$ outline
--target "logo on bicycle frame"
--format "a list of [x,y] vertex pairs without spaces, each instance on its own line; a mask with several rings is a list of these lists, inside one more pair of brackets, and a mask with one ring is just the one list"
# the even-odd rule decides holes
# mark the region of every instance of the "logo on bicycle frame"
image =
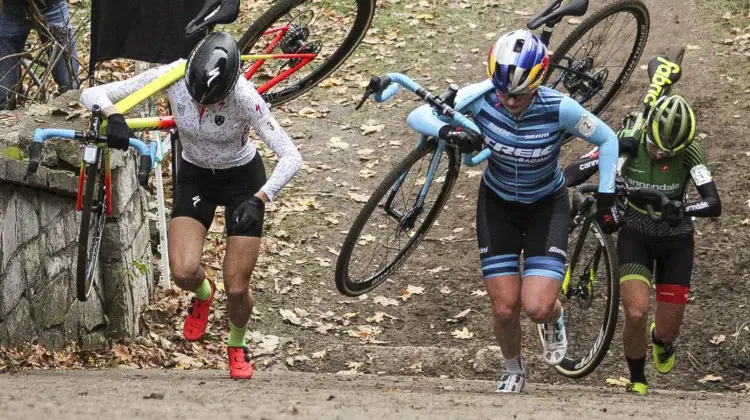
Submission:
[[225,121],[225,117],[220,115],[216,115],[214,121],[217,126],[221,126]]

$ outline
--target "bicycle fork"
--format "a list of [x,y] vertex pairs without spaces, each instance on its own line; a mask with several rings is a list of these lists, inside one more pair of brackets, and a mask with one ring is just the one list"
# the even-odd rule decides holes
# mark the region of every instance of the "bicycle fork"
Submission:
[[579,211],[572,222],[571,231],[577,226],[582,223],[581,230],[581,234],[577,241],[571,258],[566,271],[562,286],[562,293],[569,299],[578,297],[580,305],[585,309],[589,306],[593,298],[593,287],[596,281],[596,273],[602,253],[602,246],[598,246],[592,259],[588,261],[585,268],[579,276],[578,282],[571,288],[572,278],[572,274],[575,269],[586,239],[586,235],[591,231],[593,222],[594,212],[592,209],[594,200],[588,197],[582,205],[581,211]]
[[[438,168],[441,156],[446,146],[445,140],[439,140],[434,153],[431,159],[428,171],[423,185],[416,197],[416,202],[414,206],[404,211],[403,213],[393,208],[392,204],[397,194],[407,177],[409,173],[408,169],[400,176],[394,185],[384,205],[386,213],[399,221],[399,230],[403,232],[413,228],[417,217],[422,213],[426,197]],[[426,136],[421,135],[417,147],[421,147],[426,140]]]

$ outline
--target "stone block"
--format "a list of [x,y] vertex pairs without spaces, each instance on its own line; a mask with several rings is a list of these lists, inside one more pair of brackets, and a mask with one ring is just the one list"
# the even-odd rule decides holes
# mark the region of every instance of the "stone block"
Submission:
[[[77,250],[71,250],[69,251],[63,251],[47,257],[43,263],[44,269],[44,273],[48,279],[54,279],[67,272],[74,274],[76,267],[76,262],[73,256],[74,256]],[[38,291],[45,288],[46,285],[41,284]]]
[[89,298],[86,302],[77,302],[77,305],[82,306],[81,313],[82,325],[87,333],[99,327],[106,326],[106,319],[104,315],[103,306],[100,296],[100,293],[95,293],[93,291]]
[[78,176],[72,172],[52,170],[48,172],[46,183],[49,190],[58,194],[70,196],[77,196],[78,180]]
[[16,195],[16,215],[17,233],[19,245],[27,242],[39,234],[39,219],[37,211],[38,207],[37,200],[37,191],[25,191]]
[[56,221],[64,210],[73,209],[75,201],[68,198],[63,198],[59,196],[45,192],[41,192],[38,197],[39,201],[39,208],[40,224],[43,229],[52,222]]
[[41,265],[42,258],[41,249],[43,249],[43,242],[44,236],[36,237],[36,238],[27,244],[23,252],[19,257],[23,260],[25,278],[26,280],[26,288],[32,285],[36,285],[44,275]]
[[27,162],[25,162],[13,159],[6,159],[6,170],[5,179],[10,182],[20,184],[27,184],[24,180],[27,170]]
[[53,326],[63,324],[65,320],[74,297],[74,291],[71,290],[70,283],[71,273],[67,271],[55,277],[40,291],[38,291],[32,300],[32,304],[37,324],[42,329],[48,329]]
[[58,348],[63,348],[67,342],[66,338],[62,331],[55,329],[50,330],[44,330],[40,332],[38,338],[37,342],[44,347],[53,349]]
[[25,289],[25,284],[22,255],[19,255],[12,259],[2,277],[0,277],[0,314],[3,318],[17,306]]
[[[120,214],[131,209],[131,203],[134,199],[133,195],[138,192],[139,186],[137,180],[135,158],[129,155],[123,167],[112,169],[112,217],[120,217]],[[139,199],[136,204],[140,203]]]
[[68,243],[68,238],[66,237],[65,226],[65,222],[64,218],[60,217],[48,226],[46,230],[47,246],[47,252],[50,254],[54,254],[64,248]]
[[16,220],[17,216],[16,194],[3,196],[6,200],[5,210],[0,221],[0,250],[3,256],[2,263],[0,267],[0,272],[4,272],[8,263],[15,252],[19,245]]
[[6,161],[10,159],[3,156],[0,156],[0,179],[6,179]]
[[37,335],[37,331],[30,313],[30,307],[28,302],[24,297],[6,319],[5,324],[7,329],[8,339],[7,344],[10,346],[17,346],[34,340]]

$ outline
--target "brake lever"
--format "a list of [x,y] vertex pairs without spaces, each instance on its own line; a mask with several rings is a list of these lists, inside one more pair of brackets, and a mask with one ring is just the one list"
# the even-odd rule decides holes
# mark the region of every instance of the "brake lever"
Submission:
[[360,100],[355,107],[355,111],[359,110],[365,102],[371,95],[375,93],[376,92],[369,88],[369,85],[368,87],[363,95]]

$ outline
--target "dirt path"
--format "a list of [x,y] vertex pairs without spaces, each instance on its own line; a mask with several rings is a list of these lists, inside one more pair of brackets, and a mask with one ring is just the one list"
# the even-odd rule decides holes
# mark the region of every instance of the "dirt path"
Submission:
[[[283,337],[274,358],[264,354],[263,363],[283,363],[290,368],[319,372],[335,372],[352,368],[369,373],[382,371],[420,375],[447,375],[465,378],[497,378],[500,361],[495,357],[489,367],[477,365],[478,356],[494,355],[488,300],[480,294],[483,289],[475,239],[474,214],[478,171],[463,167],[449,202],[428,237],[391,280],[363,299],[347,299],[335,292],[332,272],[346,232],[361,205],[356,196],[368,196],[392,165],[411,150],[416,140],[404,123],[407,114],[419,103],[406,92],[386,104],[368,103],[360,112],[353,112],[353,99],[358,97],[370,76],[387,71],[403,71],[436,94],[451,81],[464,85],[485,78],[483,62],[487,48],[501,32],[524,25],[530,13],[539,9],[544,0],[497,2],[426,1],[415,3],[380,1],[374,28],[365,44],[334,78],[308,95],[277,111],[300,146],[306,163],[293,185],[285,190],[278,212],[272,215],[254,291],[259,311],[251,326],[256,334]],[[748,254],[744,246],[750,239],[747,208],[750,160],[746,152],[747,113],[750,109],[746,57],[730,55],[734,47],[723,44],[734,26],[747,27],[747,3],[718,0],[684,1],[646,0],[651,16],[651,32],[640,66],[655,54],[674,55],[681,46],[690,45],[683,63],[684,75],[675,90],[693,102],[699,119],[699,132],[722,197],[724,214],[720,220],[699,220],[693,286],[695,299],[689,304],[678,348],[678,366],[672,375],[659,377],[650,365],[647,374],[657,388],[710,389],[750,389],[750,328],[741,328],[749,320]],[[633,108],[646,81],[646,71],[639,68],[604,118],[615,128],[626,110]],[[594,374],[577,383],[599,385],[625,374],[619,328],[607,359]],[[530,323],[525,323],[524,348],[532,381],[568,382],[539,362],[537,342]],[[382,369],[388,351],[373,351],[376,344],[394,347],[415,346],[443,349]],[[566,150],[563,163],[590,147],[581,143]],[[301,322],[281,322],[280,310],[295,311]],[[403,292],[410,285],[423,288],[425,293],[402,300]],[[553,48],[573,26],[565,22],[552,40]],[[393,298],[398,306],[383,306],[374,299]],[[453,333],[466,327],[472,338],[456,338]],[[723,379],[716,382],[698,382],[710,373]],[[591,11],[606,2],[591,1]],[[453,317],[468,309],[468,315],[458,320]]]
[[740,419],[750,410],[750,402],[739,397],[708,393],[668,392],[655,393],[645,405],[642,399],[603,389],[574,387],[530,386],[525,394],[512,396],[498,395],[492,392],[494,384],[486,381],[446,380],[419,378],[287,373],[259,373],[250,381],[241,383],[229,380],[223,371],[180,372],[155,370],[137,371],[120,369],[107,371],[71,372],[38,372],[0,376],[0,418],[33,419],[53,416],[58,419],[101,419],[172,418],[303,419],[443,419],[468,418],[472,419],[511,418],[538,419],[652,419],[656,407],[660,407],[659,419],[708,418]]

